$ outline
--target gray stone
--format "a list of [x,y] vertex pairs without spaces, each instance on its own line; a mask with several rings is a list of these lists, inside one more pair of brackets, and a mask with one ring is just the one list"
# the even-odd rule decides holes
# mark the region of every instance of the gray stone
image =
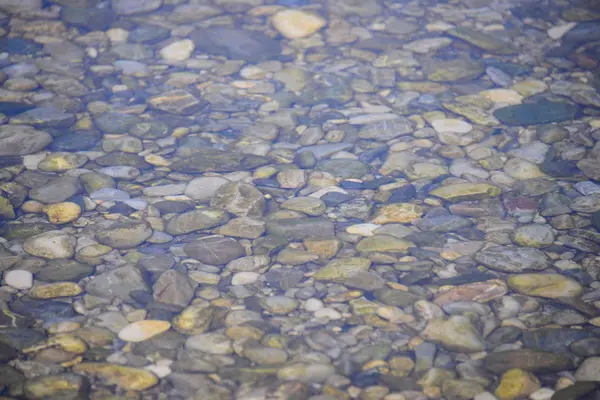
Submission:
[[0,126],[0,156],[26,155],[35,153],[42,150],[52,142],[52,136],[45,132],[37,130],[28,126],[2,125],[4,126]]
[[229,219],[228,213],[224,211],[212,208],[206,208],[191,211],[178,215],[174,216],[167,221],[166,228],[166,232],[172,235],[182,235],[196,231],[208,229],[225,224]]
[[359,179],[370,172],[370,166],[362,161],[349,159],[330,159],[318,163],[316,169],[317,170],[327,172],[337,177],[345,179]]
[[550,266],[550,260],[542,251],[532,248],[523,248],[511,246],[496,246],[477,252],[474,259],[487,267],[491,269],[509,273],[517,273],[527,271],[538,271],[546,269]]
[[201,261],[204,263],[212,265],[221,265],[226,264],[235,259],[243,256],[246,254],[243,246],[238,243],[235,239],[214,235],[216,236],[208,236],[186,244],[184,247],[184,251],[188,256]]
[[290,239],[299,240],[310,237],[333,237],[335,234],[334,226],[333,222],[326,218],[305,218],[301,219],[281,219],[268,221],[266,225],[268,235],[281,236]]
[[132,265],[127,265],[97,275],[88,282],[85,287],[88,293],[98,297],[110,299],[117,298],[127,301],[132,300],[129,294],[133,291],[150,291],[139,268]]
[[266,201],[263,194],[252,185],[239,182],[230,182],[221,186],[217,189],[211,202],[211,206],[219,209],[223,209],[237,216],[244,217],[258,218],[262,216],[266,205]]
[[224,56],[230,59],[244,60],[251,62],[258,62],[276,58],[281,53],[281,46],[279,42],[260,32],[224,27],[213,27],[204,29],[199,28],[190,34],[189,38],[195,42],[197,51],[214,55]]
[[112,0],[112,9],[119,15],[132,15],[148,13],[157,9],[161,7],[162,3],[162,0]]
[[135,247],[142,243],[152,235],[153,230],[146,222],[117,222],[96,233],[96,240],[100,243],[116,249],[126,249]]
[[194,297],[194,293],[195,285],[192,285],[190,281],[186,275],[176,270],[170,270],[161,274],[159,278],[153,286],[153,293],[154,299],[158,302],[183,307],[187,306]]

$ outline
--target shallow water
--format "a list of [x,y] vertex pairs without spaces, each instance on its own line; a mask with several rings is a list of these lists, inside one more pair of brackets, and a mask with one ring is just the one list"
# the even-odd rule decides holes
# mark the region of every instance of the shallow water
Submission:
[[594,1],[435,0],[395,1],[365,0],[106,0],[0,0],[0,318],[0,399],[226,399],[495,400],[597,399],[600,394],[600,68],[600,7]]

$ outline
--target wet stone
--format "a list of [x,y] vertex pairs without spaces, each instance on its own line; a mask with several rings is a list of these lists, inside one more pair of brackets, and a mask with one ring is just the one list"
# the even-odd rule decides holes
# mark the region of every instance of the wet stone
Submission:
[[296,219],[283,219],[267,221],[266,226],[267,235],[282,236],[289,239],[293,239],[297,240],[312,237],[331,237],[335,234],[333,222],[325,218],[316,217],[318,218]]
[[5,126],[0,126],[0,156],[26,155],[35,153],[47,147],[51,143],[52,138],[48,133],[26,126],[3,125]]
[[12,54],[19,54],[24,55],[37,53],[43,49],[42,45],[31,40],[22,38],[15,37],[11,38],[5,37],[0,39],[0,51],[6,52]]
[[94,147],[94,145],[100,141],[102,136],[100,132],[92,130],[87,131],[75,131],[64,134],[54,138],[48,149],[53,151],[62,152],[71,152],[84,150],[88,150]]
[[139,268],[129,265],[121,267],[99,274],[94,277],[86,284],[85,288],[87,292],[95,296],[108,299],[117,298],[127,301],[131,301],[130,293],[136,291],[148,291],[148,286]]
[[10,119],[11,124],[22,125],[29,125],[38,128],[63,128],[72,126],[75,122],[75,114],[67,113],[59,109],[51,107],[40,107],[18,114]]
[[479,262],[488,268],[504,272],[515,273],[531,270],[541,270],[546,269],[549,265],[549,260],[547,256],[539,250],[531,248],[525,248],[506,246],[499,246],[486,249],[479,252],[475,255],[475,260]]
[[96,240],[101,244],[118,249],[124,249],[136,247],[147,239],[152,235],[152,230],[148,224],[144,223],[116,223],[99,231],[96,235]]
[[234,239],[221,236],[208,236],[186,244],[183,249],[187,255],[204,263],[212,265],[221,265],[226,264],[235,259],[245,255],[245,249]]
[[357,179],[361,178],[370,171],[370,167],[365,163],[358,160],[352,160],[335,159],[323,161],[318,163],[316,168],[317,170],[327,172],[337,177],[344,179],[348,179],[352,178]]
[[230,172],[242,170],[250,170],[265,165],[269,163],[269,159],[265,157],[256,155],[235,153],[208,148],[194,149],[194,153],[189,156],[183,158],[175,159],[170,167],[173,171],[188,173],[219,172]]
[[498,109],[494,112],[494,116],[499,120],[506,125],[513,126],[534,125],[565,121],[574,119],[579,110],[577,106],[571,103],[559,102],[555,102],[547,100],[540,100],[536,103],[528,103],[510,106]]
[[[55,300],[38,300],[26,299],[17,301],[10,303],[10,309],[14,312],[18,314],[46,321],[51,321],[60,318],[70,318],[75,316],[75,312],[70,304]],[[25,331],[23,340],[27,340],[28,336]]]

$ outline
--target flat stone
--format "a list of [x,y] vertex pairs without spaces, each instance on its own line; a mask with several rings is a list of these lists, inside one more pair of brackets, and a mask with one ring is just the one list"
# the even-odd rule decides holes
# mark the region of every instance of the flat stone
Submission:
[[221,265],[226,264],[233,260],[243,256],[246,254],[244,247],[241,245],[234,239],[216,235],[214,236],[208,236],[186,244],[184,247],[184,251],[188,256],[210,265]]
[[9,286],[15,289],[19,290],[30,289],[33,285],[33,275],[31,272],[24,270],[12,270],[4,273],[4,283]]
[[[74,260],[57,259],[55,260],[49,260],[43,268],[42,270],[35,273],[35,277],[37,281],[48,282],[52,282],[67,281],[76,282],[94,273],[95,269],[92,265],[85,264]],[[83,254],[80,250],[78,254],[79,255]]]
[[119,339],[128,342],[132,342],[136,343],[148,340],[170,329],[171,325],[169,321],[153,320],[140,320],[132,323],[123,328],[118,335]]
[[518,273],[528,271],[539,271],[548,268],[550,264],[547,256],[539,250],[532,248],[524,248],[509,246],[496,246],[478,252],[475,256],[476,261],[491,269],[509,273]]
[[543,124],[566,121],[574,119],[580,109],[572,103],[560,102],[555,102],[543,99],[535,103],[528,103],[504,107],[499,109],[494,112],[494,116],[504,124],[511,126],[522,126]]
[[85,31],[106,31],[114,22],[117,18],[116,13],[111,9],[105,8],[103,9],[91,7],[71,7],[67,6],[61,8],[60,18],[63,21]]
[[515,54],[516,50],[512,47],[510,43],[505,42],[485,33],[462,27],[457,28],[446,31],[446,34],[456,38],[461,39],[476,47],[489,53],[503,55]]
[[101,244],[118,249],[126,249],[135,247],[142,243],[152,235],[152,229],[147,223],[141,222],[118,222],[104,228],[96,233],[96,240]]
[[47,133],[28,126],[2,125],[4,126],[0,126],[0,156],[26,155],[36,153],[49,145],[52,141],[52,137]]
[[314,279],[319,280],[331,281],[341,283],[346,279],[361,272],[365,272],[369,270],[371,263],[369,259],[352,257],[353,258],[345,258],[335,259],[317,271],[313,276]]
[[435,82],[456,82],[469,81],[477,78],[485,73],[485,65],[481,62],[477,60],[466,58],[458,58],[450,61],[434,60],[428,61],[423,63],[423,70],[428,80]]
[[285,315],[295,310],[298,306],[298,301],[290,297],[284,296],[270,296],[262,299],[260,303],[264,310],[272,314],[279,315]]
[[263,194],[257,188],[252,185],[240,182],[228,182],[217,189],[211,202],[211,206],[218,209],[222,209],[238,216],[255,218],[263,216],[266,205],[266,201]]
[[197,335],[206,332],[210,326],[214,316],[214,309],[206,302],[202,303],[196,303],[187,307],[178,315],[172,320],[173,328],[178,332],[188,335]]
[[10,120],[10,124],[21,125],[29,125],[38,128],[63,128],[72,126],[76,120],[75,115],[71,113],[67,113],[59,109],[52,107],[39,107],[14,116]]
[[288,360],[288,355],[286,351],[282,349],[275,348],[264,346],[249,346],[244,349],[244,356],[253,362],[259,365],[275,365],[282,364]]
[[198,112],[206,106],[206,101],[198,97],[183,89],[178,89],[173,91],[165,92],[156,96],[151,97],[148,101],[150,106],[156,109],[170,114],[179,115],[189,115]]
[[521,349],[519,350],[513,350],[489,353],[484,360],[484,364],[485,368],[495,373],[501,373],[511,369],[517,368],[534,372],[549,372],[566,370],[573,368],[573,361],[566,353],[557,353],[538,351],[527,349]]
[[554,299],[564,297],[575,297],[581,294],[583,287],[576,281],[559,274],[533,274],[522,274],[510,276],[507,281],[508,286],[513,290],[526,295],[535,296]]
[[485,347],[484,342],[476,328],[471,322],[469,318],[462,316],[452,316],[447,319],[443,319],[439,318],[431,320],[426,327],[421,333],[421,337],[425,340],[439,343],[446,348],[452,351],[464,352],[469,353],[483,351]]
[[435,37],[429,38],[419,39],[406,44],[402,47],[405,49],[411,51],[415,53],[422,54],[433,53],[448,46],[452,43],[451,39],[443,37]]
[[171,305],[179,307],[184,307],[188,305],[194,296],[195,285],[190,280],[186,274],[176,270],[168,270],[161,274],[154,284],[153,289],[153,294],[154,298],[158,303]]
[[430,192],[431,195],[442,198],[453,203],[465,201],[471,201],[497,197],[502,193],[501,189],[493,185],[482,183],[460,183],[458,184],[453,184],[440,187],[435,189]]
[[382,141],[387,141],[400,136],[408,135],[414,131],[414,125],[412,121],[404,117],[396,116],[395,118],[388,120],[384,120],[371,123],[364,125],[360,130],[358,136],[364,139],[372,139]]
[[523,333],[522,340],[525,348],[558,353],[567,353],[569,345],[573,342],[593,336],[593,333],[583,330],[572,329],[564,328],[540,328],[534,331],[526,331]]
[[219,355],[224,355],[233,353],[232,342],[225,334],[216,332],[211,332],[192,336],[187,339],[185,345],[188,349],[201,351],[205,353]]
[[472,226],[472,222],[466,218],[453,215],[444,215],[440,216],[428,217],[419,220],[416,224],[417,227],[423,231],[440,232],[453,232],[464,228],[468,228]]
[[76,239],[72,236],[57,230],[46,232],[27,238],[23,244],[23,249],[28,253],[34,256],[49,259],[67,259],[73,257],[76,243]]
[[27,399],[36,399],[40,398],[72,400],[79,400],[88,397],[90,393],[90,384],[87,378],[85,377],[70,373],[63,373],[63,374],[35,377],[26,381],[23,386],[23,393]]
[[205,208],[191,211],[175,216],[168,220],[167,222],[165,231],[172,235],[181,235],[200,230],[210,229],[223,224],[229,220],[229,216],[226,211],[210,208]]
[[449,288],[437,294],[434,300],[434,303],[441,306],[457,302],[468,301],[474,301],[483,303],[487,303],[495,299],[500,298],[507,293],[507,285],[502,281],[494,279],[487,281],[470,283]]
[[281,204],[281,208],[284,209],[301,212],[310,216],[317,216],[321,215],[326,212],[327,207],[325,203],[320,199],[312,197],[296,197],[287,200]]
[[115,385],[124,390],[143,391],[156,385],[159,381],[158,377],[147,370],[105,363],[100,363],[84,362],[74,366],[72,371],[78,374],[88,374],[101,379],[108,385]]
[[283,381],[293,381],[305,383],[318,383],[322,382],[335,373],[335,368],[332,364],[310,363],[293,363],[277,369],[277,378]]
[[529,372],[519,369],[512,369],[507,371],[502,375],[499,386],[497,388],[494,393],[500,400],[513,400],[519,398],[527,397],[537,390],[541,388],[541,385],[536,376]]
[[431,126],[439,133],[456,133],[465,134],[471,132],[473,128],[473,126],[467,122],[459,119],[444,118],[442,119],[437,119],[431,122]]
[[33,299],[51,299],[63,297],[73,297],[78,295],[82,293],[82,288],[75,283],[71,282],[54,282],[56,283],[42,284],[37,284],[28,292],[29,296]]
[[410,247],[414,247],[413,243],[403,239],[400,239],[390,235],[374,235],[374,236],[363,238],[356,246],[356,250],[363,252],[391,252],[406,253]]
[[326,218],[317,217],[315,218],[288,219],[269,220],[266,224],[266,228],[267,234],[275,236],[280,236],[288,239],[299,240],[312,237],[331,237],[335,236],[334,225],[332,221]]
[[143,14],[151,12],[156,10],[162,6],[162,0],[113,0],[112,5],[112,9],[119,15],[126,15],[124,16]]
[[199,177],[193,179],[188,183],[184,192],[185,195],[195,200],[202,202],[210,202],[220,187],[229,182],[228,179],[221,177]]
[[183,61],[189,59],[195,48],[194,42],[188,39],[183,39],[169,44],[161,49],[159,53],[162,58],[168,61],[174,62]]
[[373,225],[374,224],[403,223],[409,223],[418,218],[424,213],[420,206],[409,203],[394,203],[382,207],[377,211],[375,216],[372,220]]
[[298,39],[310,36],[326,25],[327,21],[319,15],[296,9],[286,9],[278,12],[271,17],[271,22],[275,28],[285,37],[289,39]]
[[551,227],[547,225],[531,224],[518,227],[513,234],[513,239],[517,245],[538,248],[546,247],[553,244],[555,237],[554,233]]
[[589,381],[600,382],[600,357],[589,357],[581,363],[579,367],[575,373],[575,378],[579,381]]
[[316,170],[327,172],[337,177],[344,179],[359,179],[370,172],[370,166],[362,161],[349,159],[332,159],[328,160],[322,161],[317,164]]
[[263,166],[271,161],[266,157],[249,154],[243,154],[208,148],[194,149],[194,153],[186,157],[174,159],[170,167],[174,171],[188,173],[221,172],[232,172],[249,170]]
[[82,188],[81,182],[77,178],[65,176],[51,180],[43,185],[37,186],[30,190],[29,195],[30,198],[46,204],[60,203],[81,192]]
[[130,293],[137,291],[148,291],[149,289],[140,269],[131,265],[120,267],[94,276],[86,285],[86,291],[91,294],[98,297],[111,299],[116,298],[128,301],[131,301]]

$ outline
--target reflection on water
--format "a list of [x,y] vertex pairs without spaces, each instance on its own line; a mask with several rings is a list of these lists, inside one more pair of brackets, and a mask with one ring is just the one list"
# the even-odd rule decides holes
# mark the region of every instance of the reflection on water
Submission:
[[600,7],[596,1],[436,0],[0,0],[0,344],[0,395],[4,399],[220,399],[501,400],[598,399],[600,380],[600,66]]

